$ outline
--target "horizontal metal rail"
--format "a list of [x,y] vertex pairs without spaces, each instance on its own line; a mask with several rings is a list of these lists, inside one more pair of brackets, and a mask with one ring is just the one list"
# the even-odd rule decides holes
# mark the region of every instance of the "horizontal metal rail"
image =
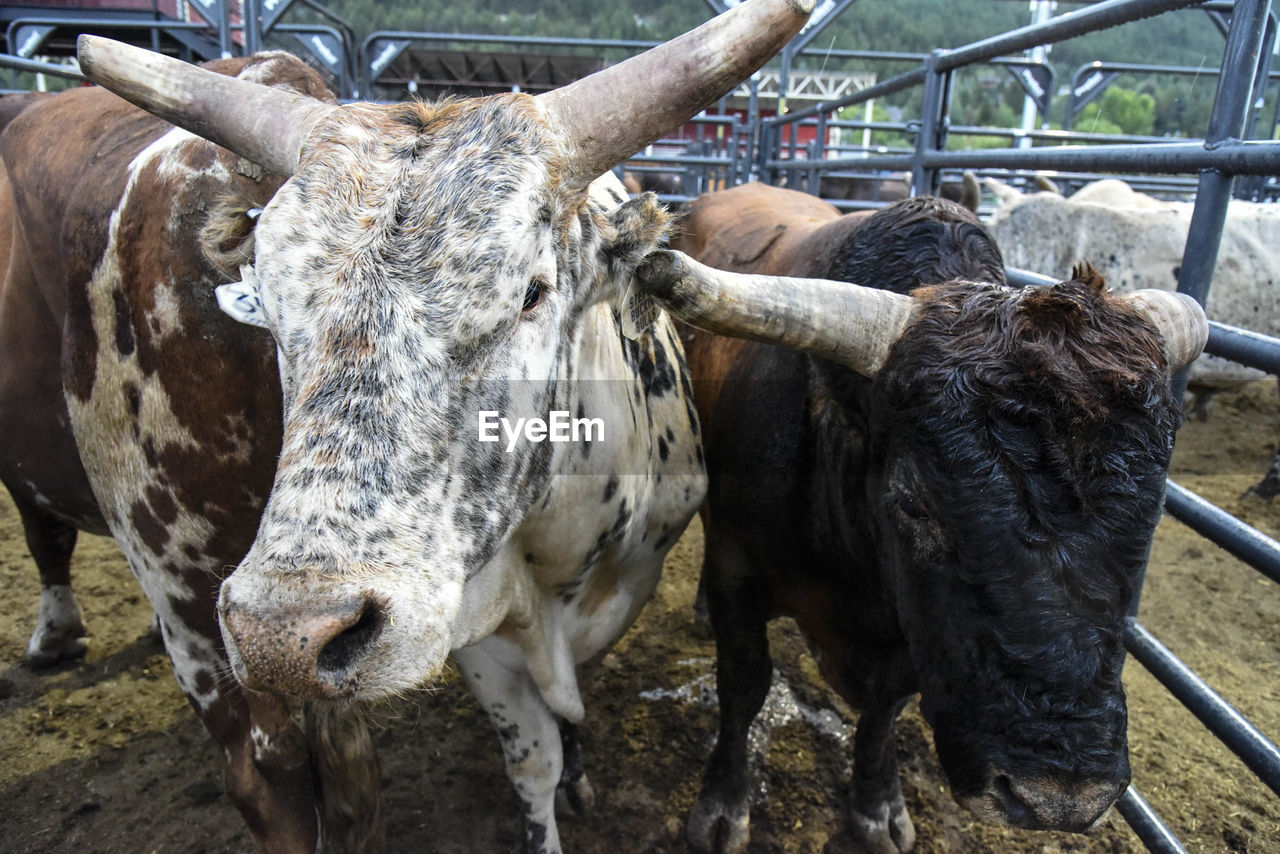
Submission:
[[[1163,74],[1203,77],[1216,79],[1220,74],[1220,69],[1210,66],[1173,66],[1137,63],[1093,61],[1080,66],[1073,74],[1073,82],[1091,71],[1128,73]],[[1280,80],[1280,70],[1273,70],[1268,73],[1268,81]]]
[[1041,45],[1046,45],[1171,11],[1200,4],[1201,0],[1108,0],[1054,18],[1044,23],[1031,25],[949,51],[942,51],[936,69],[941,72],[984,61],[998,56],[1019,53]]
[[32,16],[14,19],[9,23],[6,35],[10,36],[19,26],[38,25],[55,26],[61,28],[75,27],[83,30],[104,29],[133,30],[170,30],[211,31],[210,24],[191,21],[140,19],[78,18]]
[[[775,125],[799,122],[830,112],[909,89],[923,82],[927,72],[922,66],[859,90],[839,99],[825,102],[793,112],[788,112],[785,116],[763,119],[766,124]],[[1026,67],[1034,65],[1048,65],[1048,63],[1037,63],[1025,58],[998,56],[985,61],[985,65]],[[829,54],[834,57],[843,52],[832,50]],[[901,57],[914,56],[924,59],[926,55],[905,55]],[[848,50],[848,54],[860,53]]]
[[1280,377],[1280,339],[1237,327],[1211,321],[1209,325],[1209,340],[1204,352],[1221,357]]
[[5,53],[0,53],[0,67],[8,67],[19,71],[46,74],[76,80],[85,80],[84,76],[76,67],[32,60]]
[[[1232,174],[1269,175],[1280,173],[1280,142],[1231,141],[1210,149],[1199,143],[1162,143],[1138,146],[1128,145],[1097,145],[1050,147],[1026,149],[1005,148],[962,151],[925,151],[921,157],[925,166],[931,168],[1061,169],[1111,171],[1134,171],[1139,167],[1146,172],[1174,174],[1213,170]],[[886,155],[863,158],[843,158],[821,161],[829,168],[901,169],[911,167],[912,155]],[[775,168],[790,168],[797,164],[785,159],[770,159],[767,164]]]
[[532,45],[602,49],[645,50],[661,44],[661,42],[646,40],[596,39],[588,38],[520,36],[487,34],[467,34],[421,31],[408,31],[386,30],[373,32],[361,43],[360,49],[362,54],[366,53],[372,45],[379,41],[398,40],[513,45],[527,46]]
[[1234,753],[1276,794],[1280,796],[1280,749],[1138,622],[1131,618],[1127,621],[1124,636],[1126,649],[1219,739]]
[[[964,66],[995,60],[1039,46],[1053,43],[1169,11],[1197,5],[1203,0],[1109,0],[1054,18],[1047,22],[1026,27],[950,50],[939,51],[936,71],[943,72]],[[840,99],[780,117],[763,120],[765,126],[786,124],[812,117],[822,111],[833,111],[875,98],[879,98],[911,88],[924,82],[929,71],[922,66]]]
[[1239,559],[1249,564],[1271,580],[1280,583],[1280,543],[1170,479],[1167,483],[1165,505],[1169,514]]
[[1087,166],[1104,170],[1142,168],[1148,172],[1175,173],[1211,170],[1232,174],[1272,175],[1280,171],[1280,142],[1226,141],[1213,149],[1198,143],[1170,143],[1139,146],[1076,146],[1030,149],[991,149],[967,152],[936,151],[924,153],[925,166],[943,168],[1003,166],[1009,168],[1035,169],[1044,166],[1063,168]]

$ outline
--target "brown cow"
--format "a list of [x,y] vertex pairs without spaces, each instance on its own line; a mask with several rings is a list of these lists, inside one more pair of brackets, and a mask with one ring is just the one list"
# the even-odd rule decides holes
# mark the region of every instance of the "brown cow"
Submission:
[[[85,654],[83,618],[70,586],[70,557],[77,535],[75,524],[63,523],[38,506],[39,497],[28,487],[10,488],[23,522],[28,547],[36,561],[40,573],[42,589],[39,617],[28,647],[26,659],[35,666],[44,666]],[[34,443],[35,447],[18,447],[15,458],[29,457],[31,453],[59,455],[61,459],[74,460],[74,449],[57,444],[68,422],[64,406],[50,412],[44,401],[61,401],[61,393],[53,374],[27,363],[18,352],[14,357],[0,361],[0,398],[15,403],[0,410],[0,436],[16,436],[19,443]],[[0,336],[29,336],[32,342],[47,332],[41,315],[6,291],[0,293]],[[55,96],[51,93],[34,92],[0,96],[0,132],[26,108]],[[15,213],[11,205],[0,204],[0,259],[12,258],[16,234],[13,220]],[[11,459],[0,460],[0,482],[17,484],[23,477]],[[0,169],[0,200],[8,194],[8,176]],[[84,493],[78,501],[82,508],[93,508],[92,496]],[[38,424],[41,415],[51,416],[57,424]],[[71,479],[83,478],[82,472],[71,471]],[[97,532],[105,534],[105,526],[100,526]]]
[[[427,104],[337,106],[314,75],[282,53],[214,67],[238,79],[105,40],[81,37],[80,63],[86,74],[180,126],[172,127],[98,88],[72,91],[23,112],[0,136],[5,253],[0,342],[3,477],[34,526],[68,552],[71,528],[111,531],[157,612],[179,684],[225,756],[227,786],[258,844],[269,851],[372,850],[380,846],[379,768],[359,707],[438,680],[451,655],[496,727],[522,807],[526,850],[557,852],[556,792],[585,807],[592,792],[573,753],[583,709],[575,668],[620,637],[654,589],[664,556],[700,503],[705,484],[683,357],[668,319],[623,321],[632,267],[665,235],[667,218],[650,196],[626,203],[614,176],[596,178],[721,95],[775,53],[806,21],[812,0],[749,0],[688,35],[556,91]],[[585,428],[556,439],[563,417]]]
[[[917,691],[953,795],[983,819],[1023,827],[1083,831],[1094,825],[1129,783],[1121,633],[1159,514],[1178,413],[1168,375],[1195,357],[1208,337],[1205,315],[1191,299],[1162,292],[1112,296],[1091,268],[1052,288],[1008,289],[999,251],[971,212],[926,196],[894,204],[836,235],[815,202],[783,191],[760,188],[722,193],[697,203],[681,244],[725,266],[822,278],[797,278],[717,272],[675,252],[655,253],[637,275],[674,313],[705,329],[755,340],[730,342],[698,331],[689,350],[711,481],[705,513],[707,599],[717,644],[720,731],[687,831],[695,846],[739,853],[749,834],[748,729],[770,686],[767,620],[794,616],[832,687],[861,712],[854,747],[852,834],[865,851],[909,852],[915,837],[899,785],[892,728],[907,699]],[[742,215],[729,200],[769,200]]]

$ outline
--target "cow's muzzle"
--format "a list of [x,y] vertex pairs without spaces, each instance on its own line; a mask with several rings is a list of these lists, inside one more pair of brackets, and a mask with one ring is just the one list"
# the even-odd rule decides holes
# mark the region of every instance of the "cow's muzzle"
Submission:
[[1084,779],[1067,782],[1043,778],[1019,777],[996,772],[990,778],[984,790],[976,795],[956,796],[960,803],[988,822],[1029,829],[1083,832],[1093,829],[1128,786],[1128,779]]
[[333,699],[356,696],[361,686],[361,665],[375,652],[387,620],[386,611],[370,594],[357,594],[338,600],[285,605],[239,604],[224,595],[220,604],[220,616],[224,630],[235,649],[231,657],[238,679],[249,689],[268,691],[301,699]]

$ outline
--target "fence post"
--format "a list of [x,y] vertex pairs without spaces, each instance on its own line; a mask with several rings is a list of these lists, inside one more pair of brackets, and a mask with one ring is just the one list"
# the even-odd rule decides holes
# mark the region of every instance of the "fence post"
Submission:
[[931,194],[937,191],[937,169],[924,167],[924,158],[926,152],[945,149],[948,104],[950,89],[951,71],[939,71],[939,61],[945,51],[936,49],[925,60],[925,76],[921,124],[916,140],[912,169],[912,195]]
[[[1213,108],[1204,147],[1211,150],[1222,143],[1241,139],[1253,106],[1253,86],[1265,29],[1270,11],[1270,0],[1237,0],[1233,11]],[[1216,169],[1206,169],[1201,172],[1187,239],[1178,277],[1178,291],[1190,295],[1203,305],[1207,300],[1235,176]],[[1185,391],[1188,372],[1184,370],[1175,380],[1175,392],[1180,398]]]

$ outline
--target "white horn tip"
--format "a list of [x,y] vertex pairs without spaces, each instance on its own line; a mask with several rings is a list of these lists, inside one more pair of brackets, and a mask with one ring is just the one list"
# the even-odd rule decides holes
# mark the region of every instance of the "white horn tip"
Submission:
[[102,38],[86,34],[79,34],[77,41],[77,59],[82,71],[87,71],[94,63],[94,53],[95,47],[99,45],[104,41]]
[[1165,341],[1166,354],[1172,370],[1178,370],[1194,361],[1203,351],[1208,341],[1209,331],[1208,319],[1201,305],[1189,295],[1176,292],[1152,289],[1144,289],[1132,293],[1128,298],[1160,331]]

